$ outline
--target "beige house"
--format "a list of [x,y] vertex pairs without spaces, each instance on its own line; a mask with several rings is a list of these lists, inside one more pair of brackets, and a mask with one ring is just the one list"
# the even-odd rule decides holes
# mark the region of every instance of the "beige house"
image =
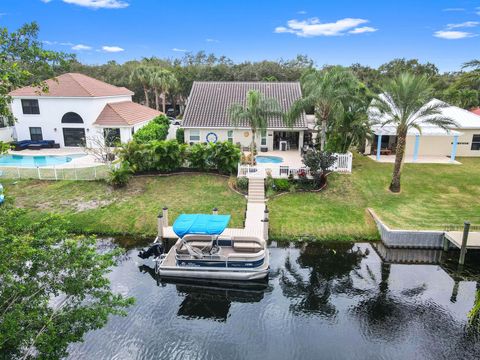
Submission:
[[[185,132],[185,143],[229,141],[246,149],[250,146],[252,139],[252,133],[250,127],[246,124],[233,125],[228,114],[229,107],[234,103],[245,104],[247,91],[252,90],[258,90],[266,97],[276,99],[284,111],[288,110],[295,101],[303,96],[298,82],[194,82],[187,104],[184,116],[183,125]],[[256,139],[257,149],[262,152],[277,150],[301,150],[304,144],[310,137],[307,126],[306,117],[303,113],[292,127],[287,127],[281,117],[269,119],[267,131],[257,134]]]
[[[458,127],[453,127],[449,130],[445,130],[435,126],[427,125],[422,126],[420,132],[416,129],[410,129],[408,133],[405,153],[407,162],[412,162],[421,161],[429,158],[446,159],[450,161],[455,161],[455,157],[459,156],[466,157],[473,157],[480,156],[480,116],[466,110],[453,106],[449,106],[442,109],[442,114],[454,120],[458,125]],[[365,153],[380,161],[384,160],[395,153],[396,139],[396,127],[389,125],[385,126],[375,125],[372,128],[374,135],[373,141],[367,141]],[[431,101],[440,101],[435,99]]]

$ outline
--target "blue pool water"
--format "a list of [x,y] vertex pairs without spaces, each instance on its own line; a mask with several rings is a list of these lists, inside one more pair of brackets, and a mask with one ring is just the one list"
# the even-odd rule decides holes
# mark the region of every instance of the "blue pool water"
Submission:
[[281,163],[283,162],[283,158],[275,156],[256,156],[256,162],[259,163]]
[[0,157],[0,166],[9,167],[39,167],[59,165],[67,163],[71,161],[76,156],[38,156],[16,155],[4,155]]

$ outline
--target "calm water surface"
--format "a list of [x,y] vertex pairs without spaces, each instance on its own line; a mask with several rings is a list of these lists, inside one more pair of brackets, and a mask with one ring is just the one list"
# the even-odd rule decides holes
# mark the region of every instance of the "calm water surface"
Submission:
[[[114,291],[136,298],[136,304],[130,308],[127,317],[112,317],[105,327],[87,334],[84,342],[70,345],[70,359],[384,359],[478,359],[480,354],[480,337],[475,327],[469,323],[467,315],[473,306],[477,289],[476,274],[480,273],[474,266],[461,274],[453,276],[454,262],[447,262],[447,266],[431,264],[401,264],[406,260],[438,262],[443,255],[438,251],[391,251],[366,243],[331,243],[276,247],[270,248],[272,272],[268,283],[246,288],[235,288],[201,285],[163,283],[154,277],[152,261],[139,259],[137,249],[130,250],[110,275]],[[455,260],[459,253],[452,253]]]

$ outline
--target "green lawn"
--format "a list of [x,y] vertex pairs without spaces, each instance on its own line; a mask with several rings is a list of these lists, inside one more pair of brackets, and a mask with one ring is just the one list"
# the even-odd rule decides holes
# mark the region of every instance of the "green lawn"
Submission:
[[[388,189],[393,164],[380,164],[366,157],[355,156],[353,174],[331,174],[327,189],[319,193],[297,193],[280,196],[269,200],[272,238],[292,239],[308,236],[324,239],[374,239],[378,237],[374,223],[365,210],[370,206],[391,228],[412,229],[443,229],[445,224],[460,224],[467,219],[476,224],[480,224],[480,159],[459,158],[463,165],[405,164],[401,183],[403,187],[401,194],[391,194]],[[28,209],[32,218],[48,212],[61,212],[71,221],[72,230],[106,234],[128,234],[153,236],[156,232],[156,216],[164,205],[170,208],[170,223],[180,212],[210,212],[213,207],[218,207],[221,213],[232,213],[231,226],[242,226],[246,199],[228,189],[226,178],[210,175],[187,174],[167,177],[134,177],[126,189],[114,190],[102,182],[46,181],[25,180],[16,182],[2,180],[7,190],[7,196],[13,196],[16,206]]]
[[151,236],[156,234],[156,220],[158,214],[164,206],[168,206],[170,224],[181,212],[198,213],[210,213],[215,206],[222,213],[232,214],[231,226],[242,226],[246,202],[244,197],[232,192],[227,185],[228,179],[219,176],[191,174],[165,177],[134,177],[125,189],[113,190],[103,182],[46,181],[30,180],[19,181],[15,184],[11,181],[4,182],[8,195],[13,195],[16,205],[31,210],[32,216],[38,216],[45,212],[63,213],[72,225],[72,229],[79,232],[88,232],[104,234],[130,234]]
[[367,207],[373,208],[380,217],[392,228],[405,229],[443,229],[445,224],[461,224],[467,219],[473,223],[480,224],[480,158],[458,158],[462,165],[416,164],[405,164],[402,173],[402,193],[393,195],[388,190],[393,164],[379,164],[368,158],[355,156],[352,175],[332,174],[329,178],[328,189],[320,193],[300,193],[278,197],[269,201],[272,236],[286,238],[294,236],[311,235],[323,238],[341,238],[368,239],[377,237],[375,226],[365,211]]

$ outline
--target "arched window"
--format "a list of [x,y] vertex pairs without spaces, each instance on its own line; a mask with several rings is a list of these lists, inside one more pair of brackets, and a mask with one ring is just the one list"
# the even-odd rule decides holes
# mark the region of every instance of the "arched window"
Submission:
[[74,112],[69,112],[65,114],[64,114],[61,121],[63,123],[83,123],[83,118],[82,120],[81,116]]

